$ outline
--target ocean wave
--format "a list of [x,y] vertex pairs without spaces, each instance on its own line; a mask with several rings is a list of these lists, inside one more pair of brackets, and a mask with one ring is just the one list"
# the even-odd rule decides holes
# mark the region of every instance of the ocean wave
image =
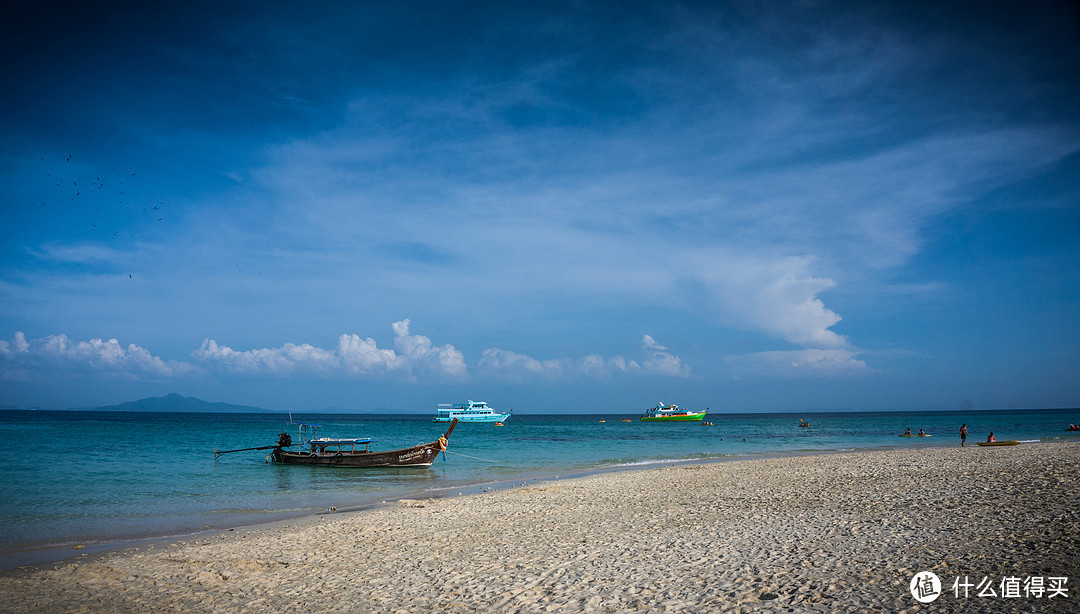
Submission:
[[742,456],[738,454],[712,454],[710,455],[704,455],[691,458],[670,458],[644,459],[629,461],[615,461],[608,463],[604,463],[603,466],[610,467],[627,467],[646,466],[670,463],[690,463],[711,460],[727,459]]

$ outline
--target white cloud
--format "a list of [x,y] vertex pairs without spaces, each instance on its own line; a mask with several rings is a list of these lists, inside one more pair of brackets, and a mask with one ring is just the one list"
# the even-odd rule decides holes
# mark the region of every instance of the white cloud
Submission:
[[127,257],[124,251],[115,248],[102,245],[87,243],[47,243],[30,252],[36,257],[47,261],[61,263],[80,263],[99,262],[115,264],[125,262]]
[[340,363],[337,356],[333,352],[306,344],[285,343],[281,348],[268,348],[238,351],[226,346],[220,345],[214,340],[206,339],[200,348],[192,353],[192,357],[198,361],[217,365],[226,371],[249,374],[286,374],[298,371],[329,372],[337,369]]
[[354,334],[341,334],[336,349],[330,350],[303,344],[286,343],[279,348],[267,348],[238,351],[208,339],[192,355],[197,361],[215,365],[223,371],[246,374],[287,375],[295,373],[306,373],[329,377],[341,375],[354,376],[369,376],[388,375],[413,379],[418,375],[457,378],[467,377],[467,370],[463,354],[450,345],[434,346],[428,337],[408,334],[410,321],[406,319],[392,324],[398,351],[387,348],[379,348],[375,340]]
[[373,373],[398,371],[405,368],[405,361],[391,349],[379,349],[375,341],[371,338],[362,339],[356,334],[344,334],[339,337],[337,354],[346,373],[353,375],[361,375]]
[[185,362],[166,361],[135,344],[121,345],[117,339],[94,338],[87,341],[72,342],[64,333],[27,341],[24,333],[16,331],[13,341],[0,341],[0,366],[4,378],[24,379],[30,372],[85,371],[108,374],[115,377],[132,378],[147,376],[168,378],[191,374],[197,369]]
[[451,345],[434,346],[429,338],[421,335],[409,335],[410,319],[405,319],[391,324],[396,335],[395,345],[402,354],[409,362],[414,370],[444,375],[454,377],[462,377],[468,374],[463,354]]
[[12,357],[18,353],[26,353],[29,349],[29,344],[26,340],[24,332],[15,332],[13,342],[9,342],[0,340],[0,356],[6,357]]
[[698,254],[696,269],[705,289],[714,306],[729,317],[734,316],[740,321],[797,345],[809,348],[844,348],[850,345],[847,338],[830,330],[842,317],[826,307],[818,294],[836,285],[833,280],[808,273],[813,260],[806,258],[787,258],[775,260],[725,254],[710,251]]
[[807,349],[788,351],[771,351],[728,357],[728,361],[733,364],[738,374],[746,375],[751,374],[766,376],[781,376],[790,377],[852,374],[870,371],[865,362],[857,358],[858,352],[846,349]]
[[563,358],[541,360],[511,351],[494,348],[485,349],[478,365],[481,371],[487,375],[513,381],[521,381],[533,377],[556,379],[576,375],[582,375],[607,382],[614,374],[633,373],[680,377],[689,377],[691,373],[690,367],[647,334],[642,339],[644,358],[640,361],[618,356],[607,358],[597,354],[590,354],[578,360]]
[[479,369],[486,374],[498,377],[506,380],[518,382],[530,378],[540,377],[548,379],[559,379],[565,375],[565,366],[561,360],[549,360],[541,361],[525,355],[506,350],[494,348],[488,348],[483,351],[482,356],[478,364]]
[[587,356],[580,361],[580,370],[588,377],[605,381],[609,380],[613,374],[632,372],[641,372],[641,366],[637,361],[628,360],[621,356],[606,359],[599,355],[593,354]]
[[[16,332],[12,341],[0,341],[0,366],[6,379],[23,379],[31,370],[47,371],[59,368],[105,371],[134,378],[149,374],[161,377],[171,377],[201,372],[205,369],[229,374],[283,377],[310,375],[331,379],[343,377],[386,377],[416,380],[422,377],[466,378],[469,372],[464,355],[451,344],[435,346],[428,337],[411,333],[409,319],[392,323],[397,350],[379,347],[375,340],[354,334],[341,334],[335,349],[324,349],[309,344],[286,343],[279,347],[238,350],[208,338],[191,355],[193,363],[163,360],[133,343],[124,348],[116,339],[73,342],[65,335],[55,335],[28,342],[22,332]],[[578,360],[559,358],[541,360],[520,353],[494,348],[485,349],[477,364],[482,373],[509,381],[522,381],[535,379],[556,380],[573,375],[608,381],[613,375],[632,373],[688,378],[691,368],[648,334],[642,337],[643,357],[639,360],[590,354]]]
[[649,335],[643,335],[643,350],[647,357],[642,364],[645,372],[676,377],[690,377],[690,367],[682,362],[680,358],[670,353],[667,347],[660,345]]
[[825,278],[789,274],[775,280],[763,288],[758,289],[756,309],[750,318],[763,328],[777,334],[788,341],[804,346],[817,347],[842,347],[848,344],[847,339],[828,329],[842,320],[840,316],[826,307],[817,295],[822,291],[834,286],[835,282]]

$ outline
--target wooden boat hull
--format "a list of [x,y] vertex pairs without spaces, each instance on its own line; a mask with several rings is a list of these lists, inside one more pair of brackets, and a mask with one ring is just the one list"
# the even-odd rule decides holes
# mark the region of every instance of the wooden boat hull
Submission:
[[273,452],[273,462],[288,464],[319,465],[338,467],[423,467],[430,466],[441,449],[436,442],[415,447],[383,452],[365,452],[325,454],[311,453],[304,451],[298,452],[278,449]]
[[[274,449],[271,455],[273,462],[285,464],[298,464],[302,465],[359,468],[406,467],[429,467],[440,452],[444,450],[441,440],[406,448],[377,452],[351,451],[318,453],[306,451],[293,451],[279,447]],[[442,439],[447,441],[458,422],[454,420]]]

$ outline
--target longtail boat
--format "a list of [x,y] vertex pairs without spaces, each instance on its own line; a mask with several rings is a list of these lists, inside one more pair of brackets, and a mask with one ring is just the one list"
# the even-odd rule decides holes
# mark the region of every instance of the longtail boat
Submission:
[[298,425],[298,443],[295,451],[291,435],[282,431],[276,445],[215,452],[215,458],[227,453],[249,450],[272,450],[267,457],[268,462],[288,464],[318,465],[336,467],[429,467],[440,452],[445,452],[448,440],[458,421],[453,420],[445,434],[436,441],[389,451],[370,451],[371,438],[330,438],[317,436],[318,424],[294,423]]

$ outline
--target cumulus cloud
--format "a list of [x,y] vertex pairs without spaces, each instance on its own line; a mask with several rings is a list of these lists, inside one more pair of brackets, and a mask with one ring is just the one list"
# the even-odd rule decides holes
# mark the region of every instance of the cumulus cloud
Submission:
[[397,355],[392,349],[380,349],[372,338],[361,339],[357,334],[344,334],[339,337],[337,355],[345,372],[352,375],[361,375],[374,373],[399,371],[406,367],[405,360]]
[[409,334],[410,321],[406,319],[392,324],[397,350],[378,347],[376,340],[353,334],[341,334],[336,349],[325,349],[306,344],[287,343],[278,348],[267,348],[238,351],[208,339],[191,355],[195,360],[232,373],[274,375],[307,374],[329,377],[338,375],[359,376],[389,375],[412,379],[419,375],[459,378],[467,376],[467,369],[463,354],[450,344],[435,346],[427,336]]
[[12,341],[0,341],[0,364],[5,378],[24,379],[30,372],[85,371],[108,374],[113,377],[130,378],[148,376],[168,378],[189,374],[197,370],[187,362],[166,361],[135,344],[121,345],[117,339],[94,338],[86,341],[73,341],[63,334],[28,341],[23,332],[16,332]]
[[857,352],[847,349],[808,349],[804,350],[760,352],[728,358],[738,372],[757,375],[797,377],[802,376],[837,375],[865,372],[869,370],[865,362],[857,358]]
[[649,335],[643,335],[643,350],[647,358],[643,361],[642,365],[645,372],[676,377],[689,377],[691,368],[678,357],[669,352],[667,347],[660,345]]
[[549,379],[557,379],[564,376],[566,369],[562,360],[554,359],[542,361],[529,356],[502,349],[490,348],[484,350],[478,365],[481,371],[510,381],[522,381],[526,379],[538,377]]
[[16,332],[14,335],[14,340],[11,342],[0,340],[0,356],[7,357],[11,357],[18,353],[26,353],[29,349],[29,344],[26,340],[24,332]]
[[636,361],[627,359],[621,356],[616,356],[612,358],[606,358],[596,354],[586,356],[580,362],[581,371],[587,376],[596,379],[606,381],[610,379],[613,374],[632,372],[641,372],[641,365]]
[[[116,339],[73,342],[64,334],[28,341],[22,332],[15,333],[13,339],[0,341],[0,377],[10,380],[25,379],[33,372],[48,372],[60,369],[106,372],[135,379],[143,376],[174,377],[197,373],[214,372],[239,375],[281,377],[312,376],[330,379],[353,377],[385,377],[414,381],[423,378],[467,378],[468,368],[464,355],[451,344],[435,345],[428,337],[410,332],[410,319],[392,323],[395,349],[381,348],[374,339],[352,334],[341,334],[335,348],[327,349],[304,343],[286,343],[279,347],[238,350],[208,338],[191,354],[192,362],[166,361],[133,343],[123,347]],[[512,382],[558,380],[569,377],[584,377],[606,381],[619,374],[638,374],[685,378],[691,375],[690,366],[648,334],[642,337],[642,355],[639,359],[591,354],[579,359],[563,358],[538,359],[521,353],[495,348],[485,349],[476,365],[485,375]]]
[[410,319],[406,319],[391,324],[396,334],[395,345],[415,371],[434,373],[455,377],[465,376],[467,371],[463,354],[451,345],[434,346],[428,337],[420,335],[409,335]]
[[698,254],[697,270],[704,287],[715,307],[725,313],[735,316],[752,327],[806,348],[849,348],[849,339],[829,329],[842,320],[840,315],[825,306],[818,294],[836,285],[832,279],[811,274],[812,259],[794,257],[778,259],[757,258],[712,252]]
[[826,278],[788,274],[761,288],[758,295],[759,301],[755,319],[760,326],[774,332],[788,341],[804,346],[833,348],[847,346],[848,340],[829,329],[841,320],[841,316],[827,308],[817,295],[824,290],[835,286],[835,282]]
[[328,372],[336,369],[340,363],[337,356],[333,352],[306,344],[285,343],[281,348],[267,348],[239,351],[223,345],[219,345],[215,340],[206,339],[200,348],[191,353],[193,358],[207,364],[213,364],[227,371],[250,374],[285,374],[301,370],[319,372]]
[[597,354],[591,354],[579,359],[561,358],[541,360],[512,351],[495,348],[486,349],[478,365],[481,371],[487,375],[511,381],[522,381],[528,378],[540,377],[548,379],[558,379],[569,376],[581,375],[595,379],[606,381],[616,374],[633,373],[680,377],[689,377],[691,373],[690,367],[649,335],[644,335],[642,340],[644,358],[640,361],[618,356],[607,358]]

